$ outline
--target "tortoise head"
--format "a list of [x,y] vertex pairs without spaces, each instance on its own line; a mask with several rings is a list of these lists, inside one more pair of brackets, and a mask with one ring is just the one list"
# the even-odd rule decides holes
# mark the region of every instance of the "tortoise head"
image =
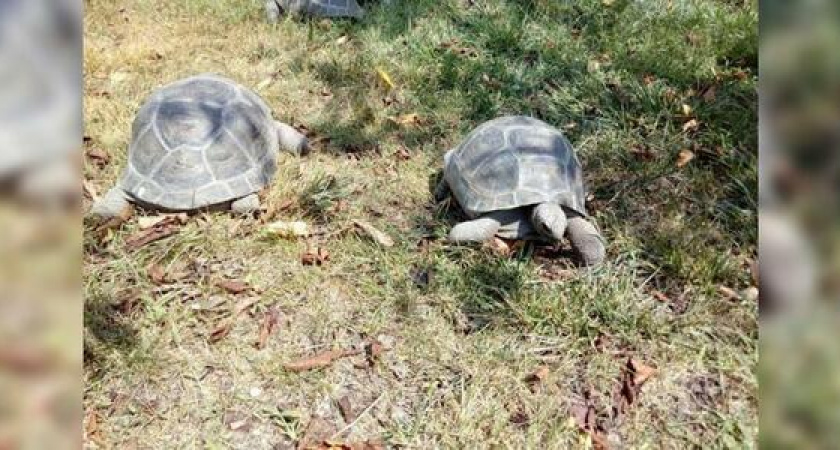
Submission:
[[531,216],[532,224],[539,234],[554,241],[558,241],[562,239],[565,233],[566,227],[566,216],[561,206],[555,203],[543,203],[534,207]]

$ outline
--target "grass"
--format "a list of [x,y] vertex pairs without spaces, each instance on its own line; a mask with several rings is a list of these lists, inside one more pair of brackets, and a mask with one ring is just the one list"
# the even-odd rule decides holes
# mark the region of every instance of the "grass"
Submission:
[[[275,26],[264,23],[260,2],[198,0],[123,4],[94,0],[87,4],[85,61],[87,142],[112,156],[106,168],[86,167],[86,176],[101,193],[115,181],[124,163],[131,120],[151,88],[199,72],[219,72],[257,90],[281,120],[307,128],[316,149],[303,159],[281,154],[276,180],[263,195],[267,207],[283,205],[275,219],[310,221],[329,231],[305,241],[258,239],[258,220],[219,213],[195,214],[176,236],[128,253],[122,243],[139,228],[134,219],[102,240],[90,228],[86,234],[86,413],[100,418],[95,440],[107,447],[285,448],[304,438],[320,417],[336,432],[347,426],[335,403],[346,395],[356,412],[367,411],[337,440],[355,442],[371,439],[414,448],[536,447],[561,448],[589,444],[571,420],[571,407],[589,393],[615,447],[738,447],[755,445],[757,434],[757,312],[754,300],[724,298],[720,286],[738,290],[751,286],[749,262],[756,258],[757,2],[687,1],[398,1],[391,5],[368,2],[369,15],[362,21],[285,20]],[[479,123],[502,114],[529,114],[555,125],[567,134],[585,165],[590,209],[609,242],[607,263],[593,271],[576,268],[552,249],[526,247],[507,258],[482,248],[450,247],[440,239],[458,218],[457,208],[433,204],[431,191],[443,154]],[[325,349],[357,346],[375,337],[389,349],[373,368],[357,368],[358,358],[342,359],[323,371],[287,373],[281,364]],[[612,395],[628,355],[660,369],[627,414],[615,420],[609,417]],[[259,289],[259,303],[236,320],[228,336],[212,345],[206,337],[239,299],[214,286],[219,278],[242,279]],[[280,325],[263,350],[253,348],[262,317],[270,306],[281,310]],[[173,272],[186,266],[193,276],[165,287],[153,284],[145,269],[154,262]],[[368,221],[397,241],[386,249],[347,228],[353,219]],[[330,261],[321,267],[302,266],[300,254],[319,245],[330,252]],[[549,365],[550,375],[534,393],[523,380],[541,364]],[[688,148],[696,157],[678,168],[677,155]],[[516,413],[528,418],[525,426],[509,420]],[[391,89],[376,70],[386,72],[395,86]],[[416,113],[416,125],[396,123]],[[246,420],[246,429],[230,429],[236,420]]]

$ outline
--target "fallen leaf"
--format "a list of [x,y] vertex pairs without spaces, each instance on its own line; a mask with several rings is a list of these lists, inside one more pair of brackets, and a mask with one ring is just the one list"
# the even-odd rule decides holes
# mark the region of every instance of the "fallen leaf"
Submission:
[[510,255],[512,252],[511,246],[504,240],[498,237],[493,236],[493,238],[485,242],[484,246],[489,249],[494,253],[499,255],[506,256]]
[[751,303],[759,301],[760,293],[759,288],[752,286],[749,287],[742,290],[740,295],[743,300]]
[[310,250],[303,254],[301,258],[302,264],[307,265],[322,265],[330,260],[330,255],[328,251],[323,248],[319,247],[314,252]]
[[352,406],[350,401],[349,396],[345,395],[340,398],[336,402],[343,419],[347,423],[351,423],[354,418]]
[[691,119],[684,124],[682,128],[683,132],[685,132],[694,131],[698,129],[700,125],[699,121],[695,119]]
[[376,68],[376,71],[378,75],[380,80],[391,90],[395,89],[395,85],[391,78],[389,74],[382,69],[380,68]]
[[123,224],[130,220],[134,213],[134,209],[128,206],[123,208],[118,215],[107,220],[97,226],[95,233],[99,239],[103,239],[108,230],[119,228]]
[[110,161],[110,155],[104,151],[98,148],[90,148],[85,151],[85,156],[93,162],[97,166],[100,168],[107,166]]
[[305,450],[314,449],[318,450],[331,448],[325,443],[336,431],[336,426],[323,418],[316,415],[311,418],[307,424],[297,445],[297,450]]
[[632,358],[628,359],[628,366],[631,370],[634,376],[633,381],[636,386],[639,387],[652,377],[658,373],[657,369],[646,365],[640,361]]
[[336,39],[335,43],[337,44],[335,45],[342,45],[348,42],[349,40],[349,36],[345,35],[341,35],[340,37]]
[[613,396],[613,410],[612,414],[614,419],[624,414],[630,406],[636,402],[641,391],[642,385],[653,376],[658,373],[658,370],[630,357],[622,371],[621,378],[617,389]]
[[138,225],[141,230],[148,229],[163,223],[167,221],[183,225],[190,219],[186,213],[179,213],[177,214],[169,214],[153,216],[143,216],[138,218]]
[[156,284],[160,285],[166,283],[166,275],[163,267],[156,263],[151,263],[147,268],[147,273],[150,279]]
[[518,410],[510,415],[509,420],[510,423],[519,427],[524,428],[528,426],[530,422],[530,418],[528,414],[522,410]]
[[687,116],[691,116],[693,110],[691,106],[687,104],[682,104],[682,109],[683,115]]
[[609,7],[613,5],[615,1],[616,0],[602,0],[602,4],[607,7]]
[[269,337],[275,330],[278,324],[280,316],[280,311],[275,307],[271,307],[266,312],[261,325],[257,342],[255,343],[255,347],[259,349],[264,348]]
[[703,94],[703,97],[704,101],[709,103],[713,102],[716,98],[716,91],[717,89],[715,85],[711,85],[708,89],[707,88]]
[[718,292],[723,296],[724,300],[730,300],[737,299],[740,297],[739,295],[735,290],[725,286],[719,286],[718,288]]
[[238,280],[228,280],[220,280],[215,283],[216,286],[233,295],[239,295],[252,289],[246,282]]
[[630,152],[637,157],[642,160],[649,161],[655,159],[656,154],[652,149],[645,145],[636,145],[630,149]]
[[408,150],[404,147],[401,146],[397,149],[396,154],[397,158],[404,161],[411,159],[411,155]]
[[388,117],[388,120],[397,125],[406,126],[419,126],[423,124],[423,121],[419,115],[415,113],[411,113],[393,117]]
[[142,230],[126,239],[125,246],[128,251],[132,251],[140,248],[148,244],[170,236],[178,232],[182,223],[180,216],[177,215],[173,216],[167,216],[162,220],[156,222],[149,228]]
[[545,381],[548,376],[550,371],[548,366],[542,365],[537,368],[534,372],[530,374],[525,378],[525,382],[529,385],[529,387],[532,392],[536,392],[539,386]]
[[656,77],[651,74],[647,74],[643,76],[643,83],[648,86],[652,84],[656,81]]
[[391,247],[395,244],[391,237],[376,228],[368,222],[358,220],[354,220],[353,223],[361,230],[372,239],[376,242],[384,247]]
[[259,301],[259,298],[253,297],[241,300],[236,304],[232,313],[231,317],[222,320],[210,333],[207,340],[211,343],[216,343],[228,335],[232,328],[234,323],[240,315]]
[[684,167],[695,158],[695,153],[690,150],[684,149],[679,152],[676,163],[677,168],[682,168]]
[[663,303],[670,303],[670,298],[666,295],[660,291],[656,290],[652,292],[652,296],[657,300]]
[[357,350],[348,351],[342,350],[334,350],[320,353],[314,356],[298,360],[283,364],[283,367],[287,370],[294,372],[300,372],[328,367],[330,365],[336,360],[344,357],[356,355],[361,352]]

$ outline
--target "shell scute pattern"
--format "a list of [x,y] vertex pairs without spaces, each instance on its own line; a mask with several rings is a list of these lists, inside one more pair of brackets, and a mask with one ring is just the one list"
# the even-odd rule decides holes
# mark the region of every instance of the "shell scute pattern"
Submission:
[[572,147],[560,132],[542,121],[528,117],[514,116],[491,120],[476,128],[452,153],[446,164],[445,175],[455,197],[468,215],[474,217],[490,211],[510,209],[546,202],[555,202],[585,214],[582,169]]
[[200,75],[166,85],[151,95],[149,100],[140,110],[133,126],[133,138],[129,150],[129,162],[121,182],[122,188],[136,199],[159,207],[175,209],[192,209],[225,202],[256,192],[267,184],[276,170],[277,134],[270,110],[259,97],[232,81],[213,75]]

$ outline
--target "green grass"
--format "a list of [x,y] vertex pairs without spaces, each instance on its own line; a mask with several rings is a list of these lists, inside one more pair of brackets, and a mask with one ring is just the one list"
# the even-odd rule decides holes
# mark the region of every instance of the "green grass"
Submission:
[[[471,1],[397,1],[391,6],[368,1],[369,15],[362,21],[285,20],[273,27],[263,22],[260,1],[137,2],[127,6],[99,0],[87,4],[86,113],[90,142],[113,156],[107,168],[86,167],[86,175],[103,193],[123,167],[131,119],[151,89],[179,77],[206,71],[222,73],[258,90],[280,120],[306,126],[316,149],[301,160],[282,154],[276,180],[263,196],[269,207],[290,202],[275,219],[308,221],[335,232],[301,241],[259,239],[258,222],[217,212],[194,216],[178,235],[129,253],[121,245],[139,226],[132,220],[103,243],[86,233],[86,411],[101,416],[101,438],[109,445],[263,448],[299,440],[317,415],[339,430],[346,426],[333,402],[347,394],[356,412],[374,404],[339,441],[378,440],[414,448],[463,447],[560,448],[579,445],[584,438],[570,421],[570,406],[592,391],[616,447],[754,446],[757,432],[757,311],[754,302],[723,299],[719,286],[740,290],[751,285],[747,262],[756,257],[757,2],[687,1]],[[482,248],[451,247],[440,239],[459,218],[457,207],[434,205],[431,192],[444,153],[481,122],[503,114],[531,114],[565,131],[585,165],[590,209],[609,242],[607,263],[593,270],[577,269],[562,256],[529,245],[507,258]],[[375,367],[359,369],[351,357],[321,371],[293,375],[281,369],[284,362],[325,349],[356,346],[374,336],[389,348]],[[630,411],[618,421],[606,418],[621,369],[629,355],[660,368]],[[251,315],[243,314],[223,341],[208,345],[206,335],[238,300],[214,287],[216,279],[242,278],[261,291]],[[171,268],[196,264],[211,268],[164,289],[150,282],[145,267],[154,262]],[[253,348],[264,310],[276,304],[284,319],[264,350]],[[354,218],[369,222],[395,239],[395,246],[385,249],[349,229]],[[329,251],[332,260],[322,267],[301,266],[300,254],[319,245]],[[532,393],[522,379],[542,363],[551,367],[543,388]],[[234,412],[248,419],[250,431],[231,431],[224,418]],[[513,425],[508,418],[517,410],[529,416],[528,426]],[[675,163],[683,148],[697,156],[682,169]],[[392,119],[416,113],[420,125],[397,125]],[[221,296],[220,311],[204,311],[199,304]],[[138,306],[126,313],[119,306],[128,295]],[[376,71],[386,72],[396,87],[389,88]],[[695,130],[683,128],[690,118],[700,122]],[[665,293],[671,305],[656,298],[654,291]]]

